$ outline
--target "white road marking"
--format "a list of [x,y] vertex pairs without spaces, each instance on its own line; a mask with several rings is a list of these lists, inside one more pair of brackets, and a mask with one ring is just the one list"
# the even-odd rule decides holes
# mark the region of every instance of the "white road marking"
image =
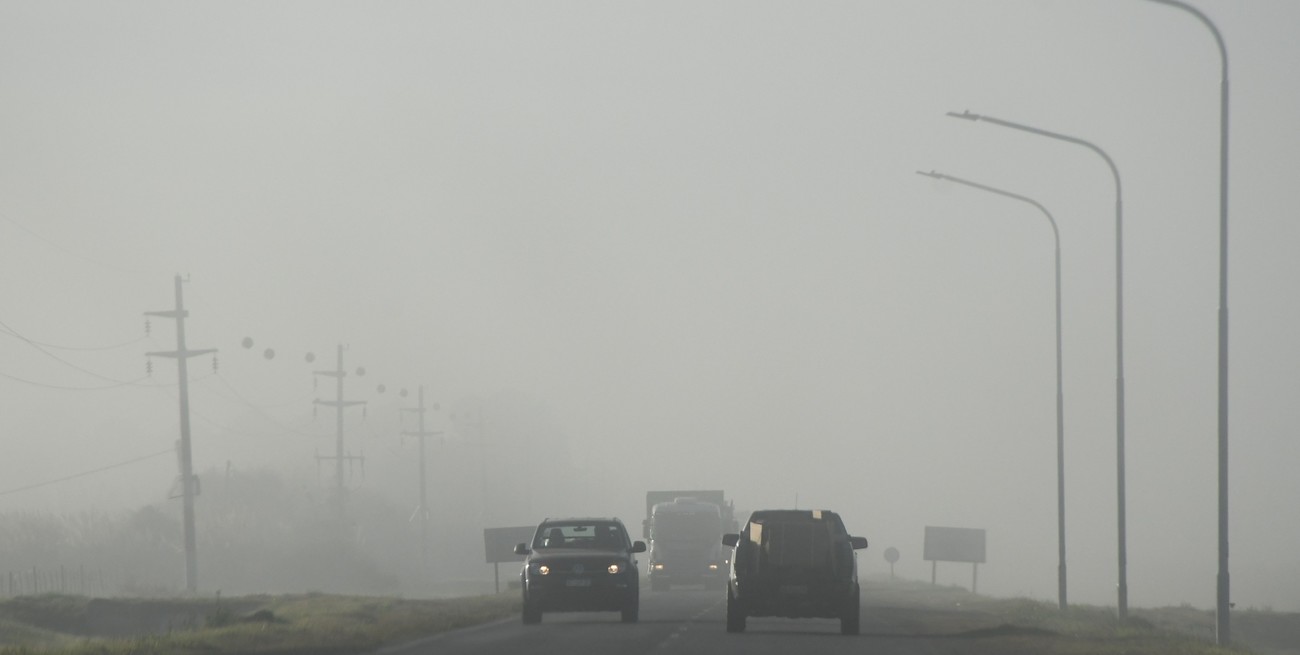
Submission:
[[694,615],[681,624],[681,625],[653,648],[658,649],[664,649],[676,644],[672,641],[680,638],[685,631],[689,629],[691,624],[699,620],[706,614],[715,609],[722,602],[717,602]]

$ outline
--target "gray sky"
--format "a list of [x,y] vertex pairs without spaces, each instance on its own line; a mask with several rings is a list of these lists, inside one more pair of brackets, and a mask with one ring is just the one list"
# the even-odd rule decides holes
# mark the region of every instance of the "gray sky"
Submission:
[[[328,418],[311,420],[312,370],[332,367],[335,343],[347,343],[373,418],[352,425],[381,472],[411,457],[389,429],[401,389],[423,384],[444,404],[506,392],[538,403],[563,447],[530,455],[569,463],[617,486],[573,511],[619,514],[635,523],[645,489],[725,487],[744,509],[799,504],[835,508],[875,546],[901,548],[900,573],[927,576],[919,548],[924,524],[988,528],[990,561],[980,574],[981,591],[1055,598],[1056,504],[1051,231],[1031,207],[913,174],[930,168],[1034,197],[1056,214],[1062,237],[1067,488],[1072,601],[1115,602],[1114,186],[1102,161],[1083,148],[943,115],[964,109],[1089,139],[1112,154],[1124,184],[1130,602],[1214,604],[1219,65],[1211,35],[1189,15],[1142,0],[1056,1],[337,3],[309,2],[1,2],[0,17],[0,320],[32,341],[102,347],[142,337],[144,311],[170,308],[173,273],[189,274],[190,346],[222,348],[220,377],[206,358],[193,359],[196,465],[314,469],[313,449],[330,449]],[[1228,42],[1231,81],[1232,568],[1236,606],[1300,610],[1297,363],[1300,171],[1298,5],[1282,0],[1200,1]],[[175,387],[69,391],[2,378],[0,479],[8,490],[163,451],[176,437]],[[176,469],[168,455],[93,477],[0,497],[0,510],[120,508],[161,501]],[[0,333],[1,374],[47,385],[88,388],[110,384]],[[47,351],[112,380],[143,376],[146,350],[173,349],[171,321],[155,319],[152,339],[105,351]],[[175,383],[171,362],[159,360],[149,384]],[[531,507],[499,521],[526,524],[552,509]],[[884,568],[874,547],[863,566]]]

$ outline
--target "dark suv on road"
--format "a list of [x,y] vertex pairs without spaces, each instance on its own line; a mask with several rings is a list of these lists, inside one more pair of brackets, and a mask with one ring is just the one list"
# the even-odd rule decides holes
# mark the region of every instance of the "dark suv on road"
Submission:
[[526,624],[540,623],[543,611],[620,611],[622,622],[629,623],[638,621],[639,605],[639,574],[634,554],[646,551],[643,541],[631,541],[623,523],[618,518],[573,518],[569,519],[547,519],[538,526],[531,543],[520,543],[515,548],[515,554],[526,555],[521,575],[523,598],[522,621]]
[[770,616],[794,618],[814,617],[839,618],[842,634],[855,635],[859,633],[859,594],[855,550],[868,547],[866,538],[850,536],[837,513],[824,510],[763,510],[752,513],[741,534],[724,534],[723,543],[735,548],[729,573],[727,604],[727,632],[740,632],[745,629],[747,616]]

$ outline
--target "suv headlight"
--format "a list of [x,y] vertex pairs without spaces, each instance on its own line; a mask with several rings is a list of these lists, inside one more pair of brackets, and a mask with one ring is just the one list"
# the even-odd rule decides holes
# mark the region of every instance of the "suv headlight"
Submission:
[[611,563],[607,568],[608,573],[612,575],[617,574],[624,570],[624,567],[618,563]]
[[544,564],[533,564],[533,571],[539,575],[546,576],[551,573],[551,569],[548,565]]

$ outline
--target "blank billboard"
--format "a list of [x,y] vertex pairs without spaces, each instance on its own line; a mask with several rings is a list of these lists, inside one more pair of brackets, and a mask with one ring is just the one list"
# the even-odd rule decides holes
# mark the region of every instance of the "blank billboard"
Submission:
[[986,542],[984,529],[977,529],[925,526],[924,560],[933,561],[984,563],[986,559]]

